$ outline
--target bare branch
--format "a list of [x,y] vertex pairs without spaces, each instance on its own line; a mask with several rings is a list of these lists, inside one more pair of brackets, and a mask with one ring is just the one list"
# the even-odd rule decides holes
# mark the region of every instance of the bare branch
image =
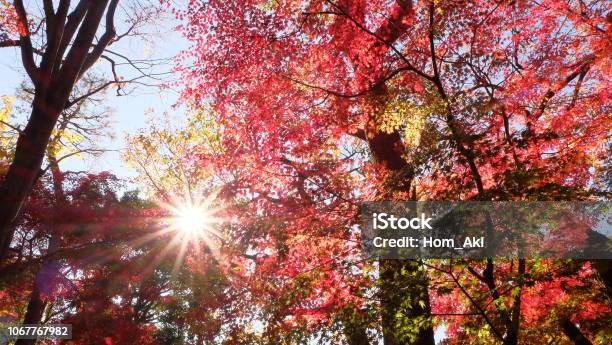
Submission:
[[151,84],[138,81],[145,78],[155,78],[156,75],[163,75],[168,73],[161,73],[157,74],[146,75],[135,77],[131,79],[124,80],[118,79],[118,76],[115,76],[117,79],[109,81],[90,91],[78,97],[73,99],[66,103],[65,109],[69,109],[71,107],[87,98],[92,96],[102,91],[108,87],[114,85],[118,85],[118,92],[117,96],[123,96],[129,94],[128,92],[121,93],[122,86],[129,84],[136,84],[144,86],[159,87],[160,85]]
[[19,128],[14,126],[9,123],[2,120],[0,120],[0,124],[1,123],[15,131],[19,133],[20,135],[22,132],[23,131]]
[[[84,149],[75,151],[60,157],[56,159],[56,162],[59,163],[64,160],[79,154],[88,154],[97,155],[108,152],[115,151],[117,150],[104,149],[100,149],[88,148],[89,149]],[[41,176],[48,172],[51,167],[51,165],[47,165],[43,170],[42,168],[40,174]]]
[[66,104],[65,109],[68,109],[85,99],[97,93],[102,91],[108,87],[112,85],[117,83],[121,83],[122,82],[114,81],[109,81],[96,88],[93,90],[70,101]]
[[[150,74],[145,71],[142,66],[138,66],[138,63],[134,61],[128,57],[124,55],[108,49],[105,52],[116,56],[126,61],[126,63],[138,71],[141,75],[146,76]],[[113,61],[113,68],[114,68],[118,65],[117,63]],[[145,68],[149,68],[153,66],[152,63],[151,65],[144,67]],[[106,56],[102,56],[102,57],[108,60],[110,59]]]

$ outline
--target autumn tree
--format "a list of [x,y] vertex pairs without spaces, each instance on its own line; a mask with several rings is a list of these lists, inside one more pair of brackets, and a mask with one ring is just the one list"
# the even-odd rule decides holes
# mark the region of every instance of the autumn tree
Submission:
[[[203,340],[212,341],[221,334],[225,324],[222,320],[230,319],[233,290],[215,265],[210,265],[210,253],[203,248],[197,252],[189,242],[188,252],[180,250],[184,243],[177,229],[168,229],[169,212],[129,191],[121,197],[117,194],[122,182],[108,173],[93,174],[61,172],[63,203],[57,203],[55,190],[56,176],[48,172],[38,182],[24,206],[24,213],[18,224],[15,237],[21,248],[19,260],[4,268],[0,282],[0,316],[17,322],[52,323],[70,323],[78,332],[71,341],[77,345],[103,341],[124,344],[133,342],[154,344],[172,341],[179,343],[191,343]],[[20,339],[18,344],[29,344],[35,341]],[[55,249],[49,246],[50,241],[55,242]]]
[[[111,135],[108,126],[110,109],[104,105],[106,98],[104,90],[108,80],[90,72],[79,81],[73,90],[71,98],[78,101],[60,114],[46,150],[46,165],[40,172],[43,183],[38,183],[34,195],[27,200],[22,218],[17,224],[14,247],[17,259],[4,267],[6,278],[17,275],[30,284],[20,291],[30,293],[27,302],[11,301],[15,308],[25,308],[19,319],[25,324],[39,324],[69,316],[77,325],[93,315],[80,315],[66,314],[66,308],[72,308],[90,292],[86,290],[66,291],[67,286],[77,287],[78,281],[67,277],[72,272],[87,268],[78,261],[70,256],[80,257],[83,251],[94,255],[96,250],[79,241],[74,242],[73,236],[78,224],[66,225],[66,213],[68,208],[103,207],[110,214],[126,207],[123,202],[119,203],[114,191],[119,182],[106,174],[101,174],[95,183],[86,179],[74,180],[82,174],[62,171],[59,163],[65,159],[77,156],[88,159],[105,151],[98,143],[103,138]],[[137,307],[143,303],[143,308],[136,308],[137,317],[127,312],[131,305],[114,306],[107,304],[110,313],[123,313],[124,317],[131,316],[122,324],[124,329],[134,326],[143,327],[135,333],[156,329],[150,325],[151,306],[159,306],[162,302],[157,296],[149,294],[147,303],[138,302]],[[15,118],[7,115],[2,131],[8,135],[7,143],[20,133],[20,125],[14,122]],[[27,108],[35,91],[23,85],[17,96],[17,108],[23,107]],[[71,215],[74,220],[90,224],[97,222],[93,214],[86,212],[82,215]],[[4,294],[14,294],[20,283],[7,281],[2,288]],[[96,275],[96,277],[87,281],[99,285],[99,279],[112,279],[115,275]],[[77,195],[92,194],[83,201],[85,205],[75,205]],[[18,339],[17,344],[34,344],[34,339]],[[85,183],[78,193],[73,193],[74,184]],[[137,335],[125,331],[121,336],[127,339]],[[108,241],[117,246],[122,242],[116,238]],[[99,289],[92,287],[91,292],[104,296]],[[130,201],[131,207],[137,207],[138,198]],[[139,213],[133,213],[133,223],[138,221]],[[94,338],[101,333],[91,332],[87,335]],[[94,237],[99,229],[88,229]],[[117,298],[116,294],[110,294],[107,299]],[[102,267],[107,267],[108,262],[100,262]],[[130,261],[122,263],[131,267]],[[143,341],[153,338],[143,336]],[[135,294],[142,294],[138,288]],[[136,279],[132,284],[141,283]],[[129,241],[129,235],[124,240]]]
[[[117,59],[126,59],[128,63],[138,69],[139,65],[120,53],[109,51],[109,47],[122,39],[137,36],[143,24],[153,18],[157,12],[156,4],[136,1],[120,7],[119,0],[101,1],[80,1],[73,3],[67,0],[55,4],[51,0],[43,2],[42,13],[38,13],[35,8],[27,9],[22,1],[2,2],[2,29],[0,47],[16,47],[20,50],[23,67],[32,83],[33,94],[31,114],[26,125],[20,133],[16,144],[12,161],[0,188],[0,257],[6,258],[13,237],[15,220],[30,190],[38,177],[48,143],[60,115],[64,111],[75,106],[81,98],[87,97],[112,85],[122,85],[130,80],[122,80],[117,71]],[[72,98],[74,87],[101,57],[108,62],[113,76],[97,89]],[[116,19],[122,11],[129,11],[123,31],[117,32]]]
[[[87,97],[83,97],[73,106],[63,111],[58,118],[57,124],[50,137],[46,152],[47,166],[42,169],[39,175],[50,174],[52,184],[53,206],[59,216],[70,204],[66,191],[65,173],[60,168],[60,163],[65,159],[79,155],[85,158],[91,158],[105,152],[95,143],[104,137],[113,135],[108,131],[109,109],[103,106],[104,96],[100,91],[102,87],[107,81],[90,73],[82,78],[72,91],[73,99],[77,99],[80,95],[91,94]],[[38,249],[46,252],[49,257],[43,260],[35,275],[31,294],[23,320],[24,324],[38,324],[42,322],[45,308],[55,302],[53,296],[43,295],[43,289],[54,290],[63,265],[62,260],[55,258],[52,254],[63,249],[63,235],[60,230],[63,220],[59,217],[55,219],[49,219],[50,223],[42,225],[48,229],[47,238],[47,247]],[[24,85],[18,95],[23,103],[30,104],[35,92]],[[17,344],[34,344],[35,340],[20,339]]]
[[152,198],[168,198],[172,193],[195,196],[212,187],[211,180],[215,176],[215,171],[196,163],[194,157],[219,151],[223,149],[219,144],[222,126],[215,121],[214,115],[204,109],[191,111],[186,115],[172,117],[168,114],[154,115],[147,121],[147,127],[141,129],[138,133],[127,137],[128,144],[124,153],[124,160],[137,174],[135,182],[144,187],[144,192]]
[[[260,1],[217,1],[195,2],[178,12],[187,37],[195,46],[183,54],[184,100],[194,107],[213,100],[220,120],[232,128],[223,139],[224,151],[219,155],[201,155],[202,164],[213,164],[229,180],[222,195],[239,205],[235,210],[241,225],[234,228],[238,248],[255,254],[255,263],[245,263],[248,278],[275,282],[275,292],[262,284],[257,292],[274,305],[269,330],[288,334],[292,330],[329,328],[341,319],[349,342],[363,343],[368,330],[377,328],[368,317],[369,292],[378,291],[379,318],[385,343],[432,344],[433,338],[427,270],[422,263],[382,262],[375,264],[379,280],[367,275],[368,265],[356,260],[359,251],[352,243],[360,238],[351,228],[356,221],[359,200],[586,200],[603,196],[592,184],[605,161],[609,128],[609,82],[606,76],[610,50],[608,9],[605,2],[559,1],[524,2],[464,1],[321,1],[280,2]],[[471,263],[471,274],[497,303],[503,297],[510,302],[494,311],[500,322],[484,334],[506,344],[518,344],[522,317],[522,284],[512,296],[497,296],[499,279],[518,282],[534,268],[523,259],[512,263],[489,259],[482,263]],[[605,266],[589,278],[610,283]],[[299,297],[289,293],[301,290]]]
[[[265,343],[265,337],[252,332],[259,304],[246,297],[251,292],[243,280],[241,267],[234,264],[227,258],[234,254],[234,249],[227,245],[229,238],[219,238],[225,232],[226,224],[215,224],[211,229],[203,230],[200,239],[187,238],[189,249],[180,260],[180,267],[173,268],[177,273],[175,279],[171,278],[173,288],[172,301],[168,306],[167,313],[163,313],[158,320],[163,325],[155,336],[159,339],[182,341],[193,344],[199,341],[214,343],[223,341],[233,343]],[[189,203],[193,200],[214,196],[223,185],[213,165],[201,164],[200,158],[213,156],[224,150],[220,143],[224,127],[207,107],[199,107],[180,115],[152,115],[146,126],[127,138],[129,144],[123,157],[126,162],[137,174],[134,181],[143,187],[144,194],[161,205]],[[161,253],[166,253],[173,248],[175,240]],[[199,209],[200,214],[207,210]]]
[[[112,277],[117,281],[111,284],[124,286],[125,282],[110,273],[119,269],[128,270],[134,267],[128,259],[117,266],[114,256],[128,253],[131,248],[128,244],[136,238],[143,236],[154,222],[149,219],[148,223],[138,216],[142,209],[133,207],[134,202],[124,204],[115,193],[119,181],[109,173],[93,174],[56,172],[47,174],[40,179],[25,205],[24,214],[17,226],[16,238],[21,245],[20,260],[3,269],[17,268],[11,274],[12,279],[2,279],[2,292],[9,294],[21,293],[30,296],[25,304],[12,302],[2,303],[2,309],[14,308],[19,311],[11,315],[14,319],[38,324],[50,322],[61,322],[68,317],[77,324],[86,321],[86,315],[79,315],[83,301],[91,293],[97,294],[98,302],[110,293],[109,299],[114,297],[113,290],[106,292],[109,282],[103,281]],[[133,333],[123,332],[125,337],[140,333],[144,337],[146,325],[128,319],[134,329]],[[107,313],[129,313],[128,308],[113,308],[109,305]],[[18,344],[32,344],[35,340],[18,339]],[[61,189],[57,191],[58,175],[60,175]],[[18,281],[27,281],[26,287],[18,285]]]

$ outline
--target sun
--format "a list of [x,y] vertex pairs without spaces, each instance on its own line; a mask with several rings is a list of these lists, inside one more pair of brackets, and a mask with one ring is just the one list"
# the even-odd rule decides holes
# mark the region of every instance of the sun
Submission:
[[216,216],[220,209],[214,206],[212,201],[213,195],[203,199],[185,198],[175,198],[172,203],[163,205],[163,207],[171,213],[167,220],[168,227],[184,238],[186,240],[203,239],[208,236],[217,234],[216,227],[221,220]]
[[198,257],[204,253],[211,253],[218,261],[220,244],[224,239],[219,229],[223,221],[219,216],[222,210],[215,201],[215,195],[211,194],[204,198],[182,197],[173,197],[170,202],[157,201],[157,204],[168,212],[167,216],[161,219],[162,228],[157,234],[171,234],[168,242],[164,249],[160,252],[157,260],[161,260],[168,255],[176,254],[176,259],[172,273],[177,271],[187,255]]
[[176,209],[176,213],[172,219],[173,224],[171,225],[179,231],[191,236],[197,235],[204,231],[212,225],[212,216],[209,210],[201,206],[189,205],[183,205]]

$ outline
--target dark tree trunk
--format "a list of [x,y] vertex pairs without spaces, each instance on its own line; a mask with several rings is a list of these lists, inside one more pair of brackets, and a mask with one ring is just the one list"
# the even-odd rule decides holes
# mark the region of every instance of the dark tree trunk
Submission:
[[[609,257],[609,248],[612,247],[612,241],[606,236],[591,229],[588,234],[587,242],[590,248],[589,253],[595,257],[604,258]],[[593,267],[597,272],[601,281],[605,288],[608,297],[612,298],[612,260],[596,259],[591,261]]]
[[370,345],[367,334],[367,330],[365,326],[357,322],[347,321],[343,322],[344,332],[347,339],[348,345]]
[[[55,277],[60,273],[60,264],[53,256],[48,259],[43,261],[42,265],[35,278],[32,292],[30,296],[26,313],[22,324],[40,324],[43,318],[43,313],[45,308],[49,301],[43,300],[41,292],[44,288],[46,292],[52,292],[56,287],[54,282],[56,281]],[[57,160],[53,155],[48,155],[49,163],[52,176],[55,201],[56,214],[58,218],[53,222],[58,225],[61,221],[61,209],[67,206],[67,200],[63,188],[63,175],[59,168]],[[51,233],[47,252],[50,253],[54,252],[60,248],[60,238],[61,234],[55,233]],[[36,339],[19,339],[15,345],[32,345],[36,343]]]
[[561,320],[561,326],[565,335],[576,345],[592,345],[592,343],[585,337],[577,326],[572,322],[568,318]]
[[[381,303],[384,342],[388,345],[405,344],[434,345],[433,327],[430,321],[430,309],[427,276],[420,263],[404,261],[380,260],[380,285],[379,296]],[[385,181],[383,190],[379,197],[381,199],[394,200],[398,195],[402,195],[403,200],[409,195],[414,173],[412,168],[403,156],[404,148],[401,136],[398,132],[386,133],[378,130],[379,120],[377,116],[383,110],[387,91],[382,74],[372,76],[382,81],[376,84],[372,93],[379,108],[372,112],[370,120],[361,137],[367,142],[375,160],[385,165],[392,175]],[[376,30],[377,40],[368,49],[383,51],[395,49],[394,42],[410,28],[405,19],[414,14],[411,0],[398,0],[393,3],[392,15]],[[341,6],[333,6],[340,12],[350,17]],[[374,70],[375,74],[381,72]]]
[[[40,324],[43,319],[43,314],[48,301],[43,299],[43,288],[46,289],[44,292],[52,292],[55,288],[54,282],[59,270],[59,263],[52,259],[44,261],[39,271],[36,275],[32,292],[31,293],[25,317],[24,316],[23,324]],[[18,339],[15,345],[32,345],[36,343],[37,339]],[[53,251],[57,249],[57,236],[51,238],[49,247],[49,251]]]
[[[59,273],[59,262],[52,258],[51,258],[44,261],[40,269],[37,273],[34,282],[33,289],[31,293],[25,317],[24,316],[23,324],[40,324],[43,319],[43,313],[49,301],[43,300],[43,292],[49,293],[56,289],[55,283],[56,279],[54,279]],[[52,235],[49,246],[48,252],[52,252],[58,249],[59,245],[58,235]],[[36,343],[36,339],[20,339],[14,344],[19,345],[31,345]]]
[[526,271],[526,263],[525,259],[518,259],[518,276],[519,276],[517,280],[519,288],[520,289],[518,295],[514,298],[513,302],[512,311],[510,315],[510,321],[507,327],[507,334],[506,338],[504,342],[505,345],[517,345],[519,342],[520,325],[521,313],[522,284],[523,276]]
[[[380,277],[379,296],[381,304],[381,312],[383,335],[385,345],[401,345],[405,344],[422,345],[435,345],[433,327],[430,318],[431,313],[428,289],[429,285],[428,278],[420,262],[397,260],[379,260]],[[370,149],[375,159],[383,164],[393,173],[385,183],[381,198],[392,200],[398,193],[408,195],[414,175],[412,168],[403,157],[403,144],[399,133],[383,133],[376,130],[376,123],[372,123],[372,129],[366,132]],[[386,91],[382,89],[377,91],[378,96],[383,97]]]
[[14,234],[13,224],[39,174],[50,136],[61,110],[61,106],[54,104],[46,97],[36,94],[34,101],[33,111],[26,127],[18,139],[14,159],[0,188],[0,258],[5,258]]
[[601,280],[606,290],[607,295],[612,299],[612,260],[592,260],[593,266],[598,273]]
[[[36,282],[35,287],[31,294],[27,309],[26,315],[23,321],[23,324],[39,324],[42,317],[43,313],[46,303],[41,299],[41,295]],[[37,339],[18,339],[15,343],[15,345],[32,345],[36,343]]]

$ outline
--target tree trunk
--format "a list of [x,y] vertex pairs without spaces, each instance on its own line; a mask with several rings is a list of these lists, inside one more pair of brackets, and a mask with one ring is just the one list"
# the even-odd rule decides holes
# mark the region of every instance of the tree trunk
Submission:
[[[32,292],[30,296],[26,313],[22,324],[41,324],[44,309],[48,302],[43,300],[42,291],[44,288],[48,292],[55,290],[55,278],[59,273],[59,263],[56,258],[51,257],[48,259],[44,260],[40,269],[36,275]],[[63,176],[61,172],[56,158],[50,153],[48,157],[52,176],[55,201],[56,215],[61,218],[61,209],[67,206],[67,200],[63,188]],[[57,251],[60,247],[60,239],[61,235],[57,233],[51,233],[47,252],[50,253]],[[36,339],[19,339],[15,345],[32,345],[36,343]],[[59,218],[53,222],[58,225],[61,220]]]
[[[589,253],[594,257],[605,258],[610,256],[608,250],[612,245],[612,241],[606,236],[593,230],[588,232],[588,237],[587,242],[589,246]],[[612,298],[612,260],[600,259],[595,259],[590,261],[594,269],[596,270],[609,298]]]
[[345,336],[347,339],[348,345],[370,345],[367,334],[367,330],[364,325],[361,324],[352,320],[343,322],[343,329]]
[[[39,283],[35,282],[35,287],[31,294],[27,309],[26,315],[23,321],[23,324],[39,324],[42,317],[43,311],[45,307],[46,303],[42,300],[40,292],[38,288],[38,284]],[[15,345],[32,345],[36,343],[37,339],[18,339],[15,343]],[[38,274],[37,277],[38,280]]]
[[[388,345],[404,344],[427,345],[434,345],[434,336],[433,327],[430,321],[430,307],[427,276],[420,263],[410,261],[390,260],[379,260],[380,278],[380,287],[379,291],[384,343]],[[379,109],[373,113],[365,132],[367,142],[375,160],[383,164],[393,174],[385,182],[385,187],[380,199],[396,200],[397,195],[403,195],[402,201],[410,194],[410,189],[414,175],[413,167],[403,158],[404,146],[399,132],[386,133],[378,130],[379,120],[375,117],[383,110],[387,91],[386,87],[383,83],[373,91]],[[372,49],[378,49],[386,45],[385,49],[389,49],[402,33],[409,29],[404,18],[413,15],[412,1],[398,1],[394,3],[393,15],[375,32],[383,41],[377,41]]]
[[[86,1],[81,0],[77,5],[71,19],[66,20],[69,2],[62,2],[51,18],[45,18],[46,23],[55,27],[48,35],[45,49],[39,67],[35,66],[29,33],[21,38],[22,44],[21,48],[23,60],[30,62],[25,67],[35,86],[35,94],[32,106],[32,113],[24,130],[20,133],[15,150],[15,155],[0,189],[0,261],[7,258],[14,231],[14,223],[26,199],[38,177],[50,136],[60,114],[64,109],[75,84],[85,71],[92,66],[115,36],[114,25],[114,14],[119,0],[112,0],[106,19],[106,31],[94,46],[93,41],[110,0]],[[78,27],[78,31],[67,54],[64,53]],[[25,9],[21,8],[22,15],[26,21]]]
[[0,188],[0,259],[6,258],[14,233],[14,223],[31,189],[37,180],[42,163],[52,130],[61,111],[62,106],[46,97],[46,90],[40,90],[35,97],[31,116],[26,127],[19,136],[16,147],[14,159]]
[[592,345],[592,343],[585,337],[577,326],[572,322],[566,318],[561,321],[561,326],[565,335],[576,345]]
[[[55,289],[54,282],[55,281],[54,277],[58,274],[59,268],[58,262],[55,259],[51,258],[44,261],[40,269],[36,275],[32,292],[28,304],[26,314],[22,323],[25,324],[39,324],[41,323],[44,310],[48,302],[43,299],[42,290],[46,289],[49,293]],[[57,250],[59,246],[58,235],[52,235],[49,246],[48,252],[52,252]],[[19,339],[14,345],[32,345],[36,343],[36,339]]]
[[521,313],[522,286],[523,276],[526,271],[526,263],[525,259],[518,258],[518,275],[517,284],[519,287],[519,292],[517,296],[513,300],[512,312],[510,316],[510,322],[507,326],[507,334],[506,338],[504,342],[505,345],[517,345],[519,342],[520,325]]
[[[419,345],[434,345],[434,337],[433,326],[430,320],[430,304],[428,290],[428,277],[420,262],[401,260],[379,260],[380,277],[379,296],[381,304],[381,313],[384,343],[388,345],[410,344]],[[387,169],[393,173],[386,182],[381,198],[392,200],[398,193],[408,195],[414,175],[412,168],[403,157],[403,144],[398,132],[389,133],[377,132],[375,120],[373,126],[366,133],[370,150],[377,161],[383,163]],[[385,89],[377,92],[380,97],[384,97]]]
[[[48,302],[43,299],[42,291],[43,287],[50,291],[55,289],[53,277],[58,274],[58,262],[52,258],[44,261],[39,271],[36,275],[32,292],[28,304],[26,314],[22,323],[25,324],[40,324],[42,320],[44,310]],[[14,345],[32,345],[36,343],[37,339],[18,339]],[[57,235],[55,235],[50,239],[49,252],[57,250],[58,244]]]
[[612,298],[612,260],[593,260],[592,263],[594,268],[597,272],[606,290],[608,297]]

